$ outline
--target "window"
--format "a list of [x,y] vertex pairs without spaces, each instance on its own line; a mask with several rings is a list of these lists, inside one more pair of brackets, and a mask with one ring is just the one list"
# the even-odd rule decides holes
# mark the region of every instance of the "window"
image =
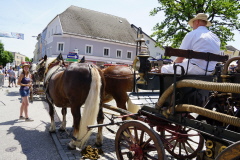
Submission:
[[94,48],[90,45],[86,45],[86,52],[84,53],[88,54],[92,54],[92,48]]
[[122,56],[122,51],[121,50],[117,50],[116,54],[116,58],[121,58]]
[[109,54],[110,49],[108,48],[104,48],[104,54],[103,52],[104,56],[110,56],[110,52]]
[[150,44],[150,41],[148,40],[146,40],[146,44]]
[[59,52],[63,52],[64,50],[64,43],[57,43],[57,51]]
[[130,59],[131,59],[132,55],[132,52],[128,51],[127,54],[127,58]]

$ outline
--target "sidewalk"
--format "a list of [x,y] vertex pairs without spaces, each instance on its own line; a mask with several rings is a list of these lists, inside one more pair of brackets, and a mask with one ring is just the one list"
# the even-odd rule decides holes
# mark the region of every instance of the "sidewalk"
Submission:
[[3,87],[0,87],[0,145],[0,160],[5,160],[9,159],[14,160],[37,160],[60,160],[61,158],[56,147],[54,142],[48,131],[48,128],[50,120],[48,113],[45,108],[46,103],[42,101],[35,101],[29,105],[29,117],[35,120],[32,122],[25,122],[25,120],[19,120],[19,112],[21,103],[20,102],[21,98],[19,94],[19,87],[8,88],[8,80],[5,80]]

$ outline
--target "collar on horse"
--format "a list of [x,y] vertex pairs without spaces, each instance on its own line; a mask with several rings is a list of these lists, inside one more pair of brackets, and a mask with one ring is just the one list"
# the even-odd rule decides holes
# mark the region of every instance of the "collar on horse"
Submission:
[[[50,63],[49,62],[48,66],[45,71],[44,76],[45,74],[44,84],[44,88],[46,96],[46,97],[49,101],[52,105],[53,103],[53,101],[48,92],[48,90],[49,82],[52,76],[57,73],[61,71],[64,71],[66,68],[61,61],[59,61],[56,59],[54,60]],[[59,65],[58,68],[49,75],[46,77],[47,74],[49,70],[56,66]]]
[[57,65],[61,66],[65,66],[63,61],[62,60],[58,60],[57,58],[55,59],[50,63],[48,65],[44,73],[45,77],[47,73],[51,68],[52,68]]

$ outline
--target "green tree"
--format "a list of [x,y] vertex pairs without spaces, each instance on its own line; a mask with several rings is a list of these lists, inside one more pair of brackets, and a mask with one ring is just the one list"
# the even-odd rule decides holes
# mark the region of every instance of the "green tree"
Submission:
[[240,13],[240,4],[239,0],[158,0],[160,7],[154,8],[149,14],[153,16],[158,13],[163,14],[164,12],[165,17],[164,21],[155,25],[153,29],[155,31],[151,36],[156,38],[157,45],[161,46],[165,45],[171,46],[175,48],[179,47],[185,35],[193,29],[188,25],[188,21],[193,18],[196,14],[200,13],[204,13],[209,15],[208,19],[212,24],[212,26],[208,28],[217,35],[218,35],[221,41],[221,48],[225,48],[228,41],[232,41],[234,34],[232,31],[240,29],[240,19],[238,16]]
[[3,51],[2,58],[1,62],[3,66],[6,66],[7,63],[12,63],[14,59],[13,54],[11,52],[7,51]]
[[30,62],[31,60],[27,57],[25,57],[25,62]]
[[3,42],[2,44],[0,40],[0,65],[3,65],[4,54],[3,53],[4,49],[4,45]]

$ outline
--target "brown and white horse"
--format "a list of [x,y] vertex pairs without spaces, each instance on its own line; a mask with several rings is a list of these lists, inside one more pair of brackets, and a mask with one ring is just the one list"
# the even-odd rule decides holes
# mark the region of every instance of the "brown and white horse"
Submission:
[[[104,94],[104,89],[105,83],[103,75],[101,71],[97,66],[84,63],[73,63],[66,68],[61,65],[61,58],[47,58],[45,55],[44,59],[39,62],[38,67],[37,73],[39,77],[44,78],[44,83],[46,96],[47,101],[49,105],[49,112],[51,119],[51,125],[49,131],[53,133],[56,129],[54,119],[54,111],[53,106],[62,107],[63,120],[60,129],[65,130],[66,126],[66,108],[70,106],[73,119],[73,128],[74,126],[73,135],[77,140],[77,141],[72,140],[69,144],[69,147],[73,149],[76,147],[82,148],[84,144],[90,135],[87,129],[87,125],[93,125],[97,119],[98,124],[102,124],[104,119],[102,108],[102,101]],[[102,129],[103,128],[99,127],[96,141],[96,145],[101,146],[103,141],[102,134]],[[86,105],[83,109],[83,113],[81,114],[81,105]]]
[[[127,92],[132,92],[133,88],[133,83],[134,77],[133,72],[129,67],[125,66],[121,66],[115,65],[117,66],[112,66],[102,69],[106,83],[104,101],[103,99],[103,103],[106,103],[112,100],[113,99],[115,100],[118,108],[124,109],[129,111],[133,113],[137,113],[138,109],[139,111],[139,106],[133,104],[129,98],[129,97],[127,94]],[[127,107],[126,105],[127,102]]]

